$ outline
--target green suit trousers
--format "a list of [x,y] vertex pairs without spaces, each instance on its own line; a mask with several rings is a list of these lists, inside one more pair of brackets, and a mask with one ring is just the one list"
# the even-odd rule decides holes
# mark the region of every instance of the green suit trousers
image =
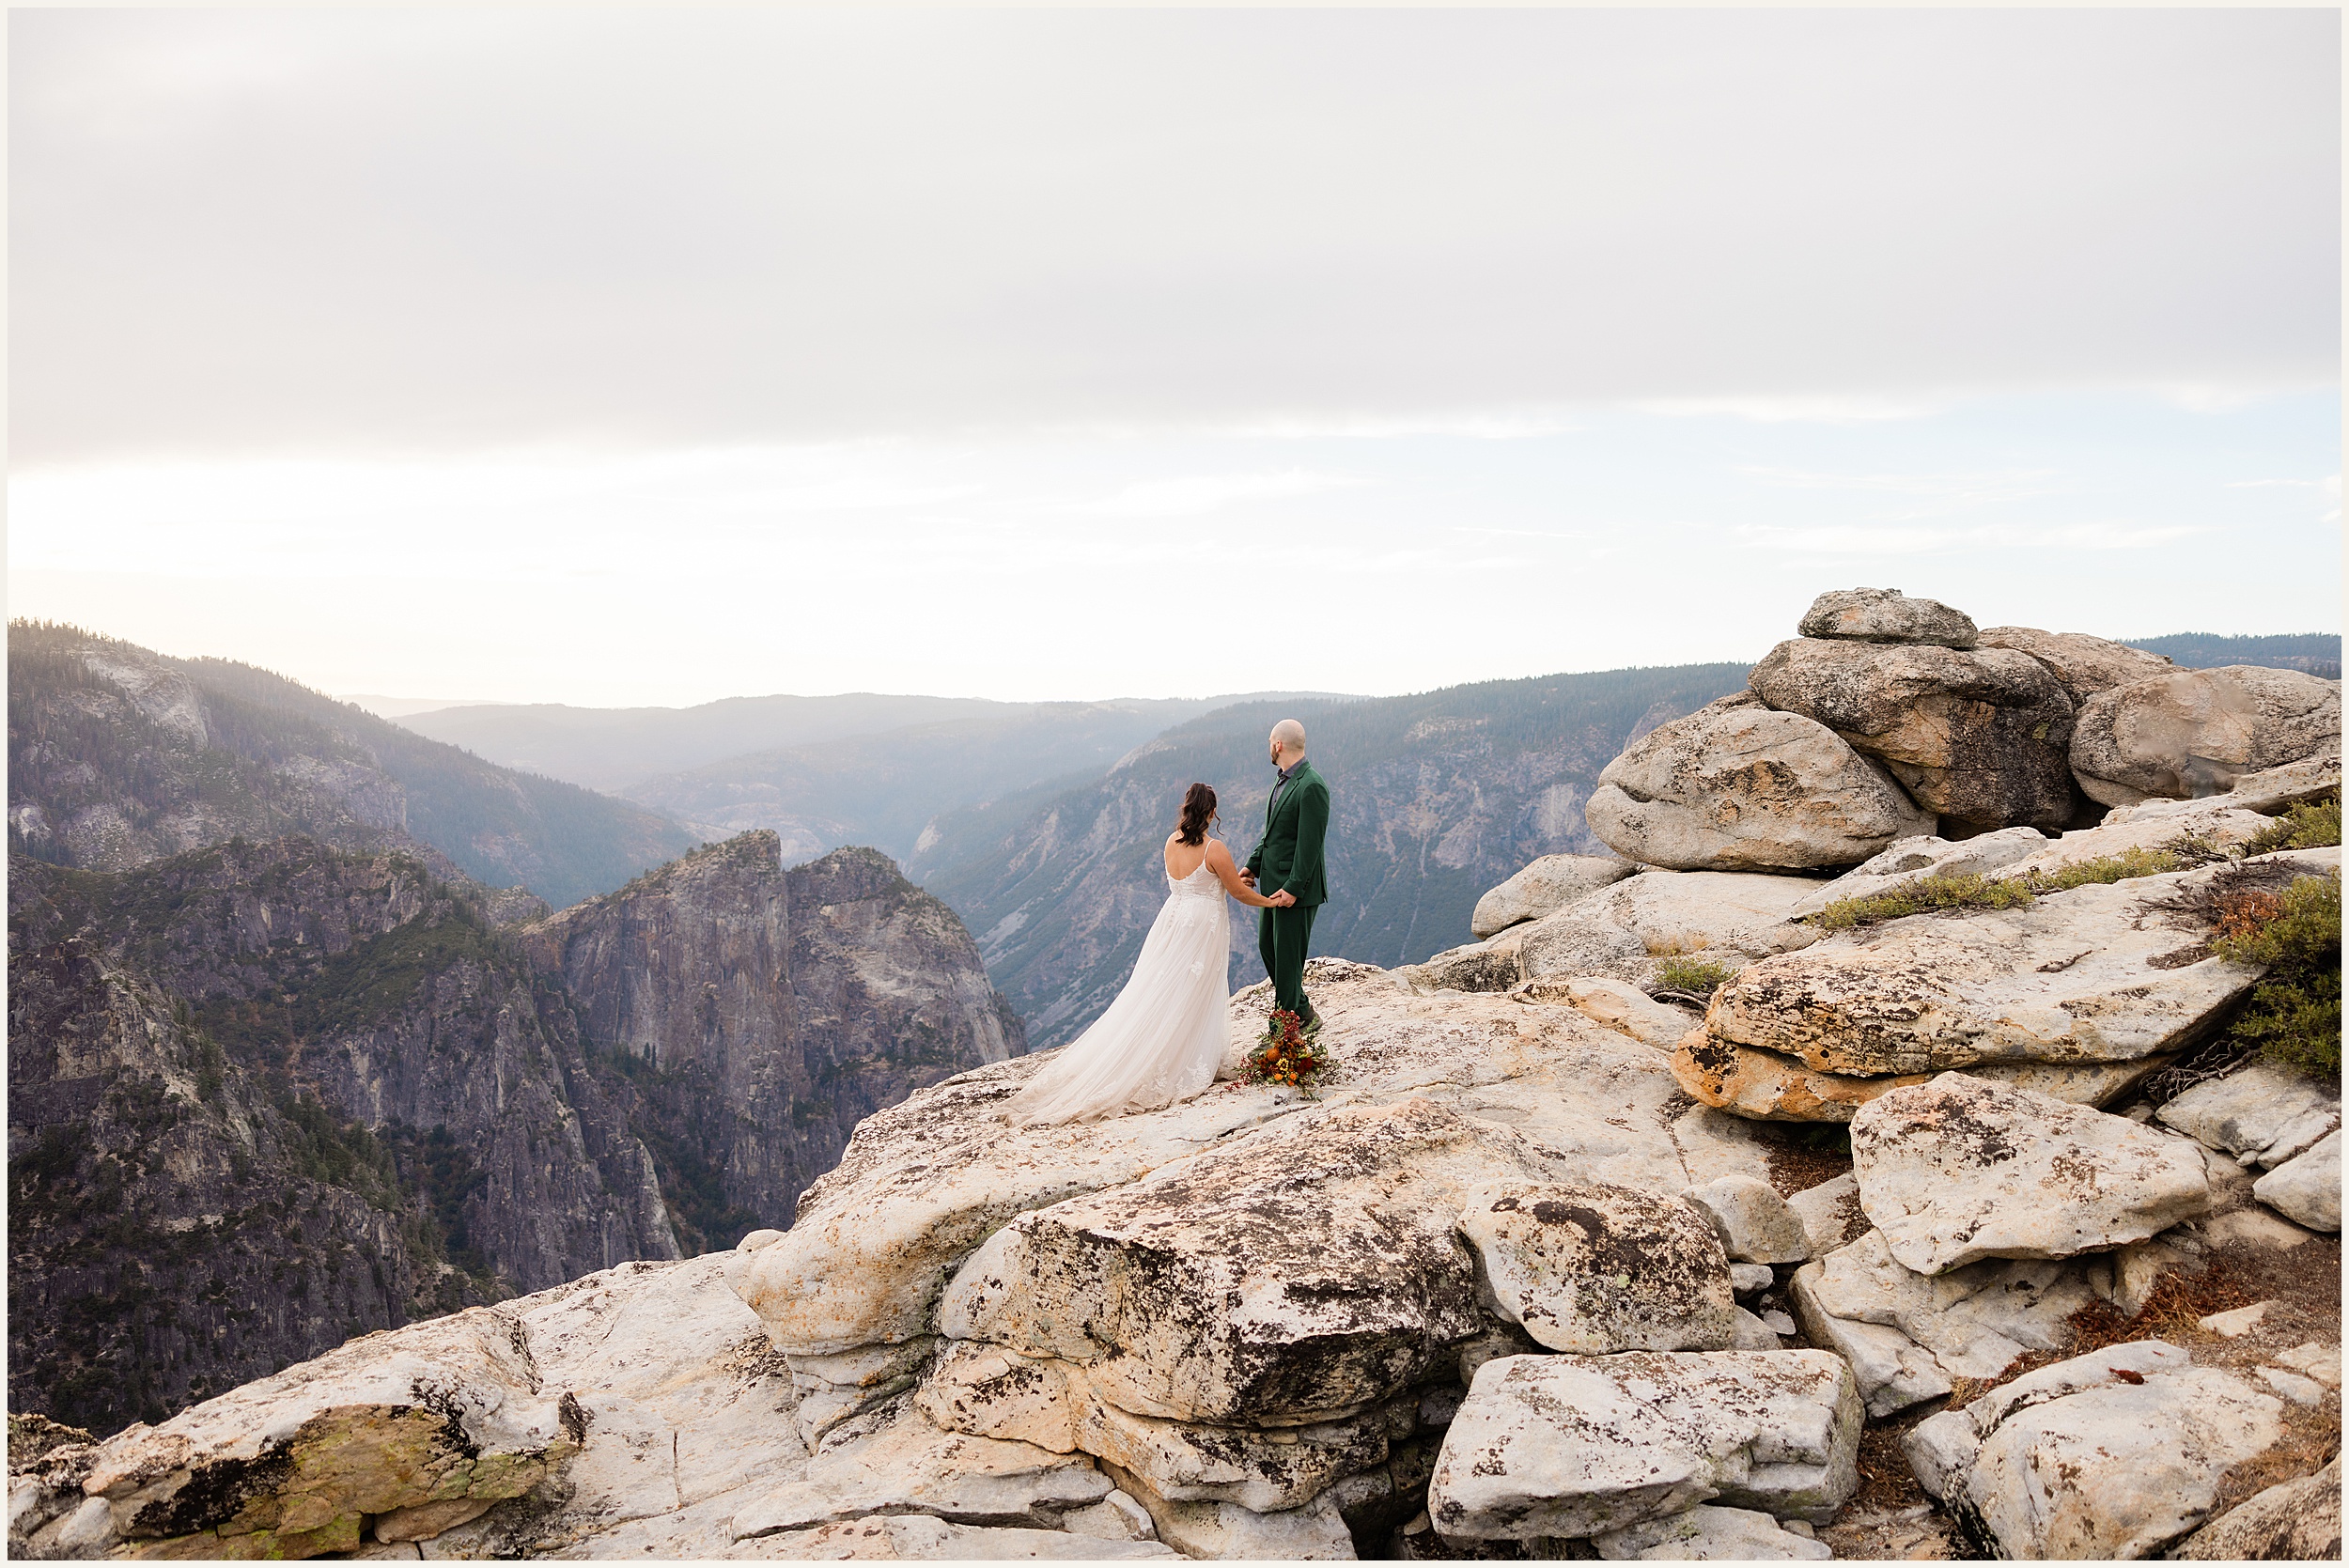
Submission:
[[1284,908],[1259,909],[1259,953],[1275,987],[1275,1007],[1296,1013],[1303,1023],[1310,1024],[1316,1017],[1302,990],[1302,977],[1311,932],[1319,905],[1297,905]]

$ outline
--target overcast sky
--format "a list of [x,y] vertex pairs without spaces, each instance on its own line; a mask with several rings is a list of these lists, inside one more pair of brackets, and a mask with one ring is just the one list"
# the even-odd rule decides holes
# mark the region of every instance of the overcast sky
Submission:
[[65,617],[176,652],[245,657],[330,690],[617,704],[864,688],[1023,697],[1190,693],[1276,685],[1376,691],[1626,663],[1758,657],[1820,589],[1866,582],[1938,594],[1977,616],[2108,633],[2339,629],[2340,41],[2338,11],[13,11],[9,17],[10,613]]

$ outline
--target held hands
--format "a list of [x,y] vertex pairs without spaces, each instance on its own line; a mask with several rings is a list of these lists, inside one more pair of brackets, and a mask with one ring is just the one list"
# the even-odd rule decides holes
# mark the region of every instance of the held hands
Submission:
[[1286,908],[1293,907],[1297,901],[1294,894],[1286,890],[1281,890],[1270,895],[1268,901],[1268,908]]

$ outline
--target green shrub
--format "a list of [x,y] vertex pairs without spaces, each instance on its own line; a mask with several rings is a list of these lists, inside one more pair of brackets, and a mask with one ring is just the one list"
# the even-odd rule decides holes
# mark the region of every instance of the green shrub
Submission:
[[1828,931],[1853,929],[1925,912],[1946,909],[2003,909],[2028,907],[2033,900],[2032,890],[2017,880],[1994,878],[1979,875],[1937,875],[1890,889],[1880,894],[1838,900],[1808,919]]
[[2316,802],[2295,803],[2243,846],[2243,854],[2248,857],[2279,851],[2339,846],[2341,842],[2341,800],[2337,793]]
[[1716,961],[1691,956],[1669,956],[1658,961],[1657,973],[1659,987],[1682,992],[1708,999],[1737,972],[1734,967]]
[[2277,895],[2248,894],[2240,908],[2222,913],[2219,934],[2211,944],[2216,955],[2234,962],[2265,966],[2268,970],[2230,1029],[2232,1036],[2279,1064],[2339,1081],[2341,1034],[2341,914],[2340,876],[2300,877]]
[[2089,885],[2107,884],[2132,878],[2164,874],[2184,868],[2183,857],[2171,849],[2135,847],[2114,855],[2080,862],[2046,874],[2032,874],[2027,878],[2030,892],[2041,895]]

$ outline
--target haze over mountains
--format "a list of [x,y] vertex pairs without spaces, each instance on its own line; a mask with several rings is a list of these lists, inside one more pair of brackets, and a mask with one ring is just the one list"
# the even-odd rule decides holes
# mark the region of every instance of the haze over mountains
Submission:
[[616,793],[712,839],[756,828],[778,832],[786,859],[807,858],[848,844],[878,847],[903,861],[935,815],[1051,781],[1090,776],[1168,726],[1234,703],[1308,695],[1267,692],[1242,696],[1036,703],[864,694],[732,699],[686,709],[585,709],[559,706],[471,706],[403,718],[403,724],[500,763]]

